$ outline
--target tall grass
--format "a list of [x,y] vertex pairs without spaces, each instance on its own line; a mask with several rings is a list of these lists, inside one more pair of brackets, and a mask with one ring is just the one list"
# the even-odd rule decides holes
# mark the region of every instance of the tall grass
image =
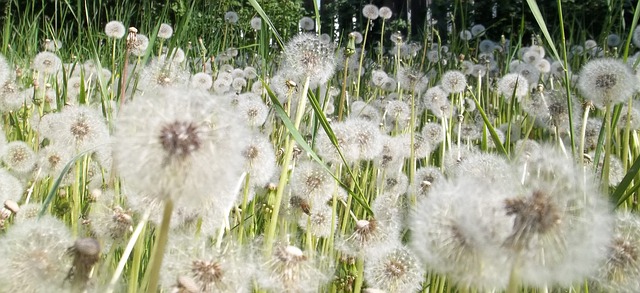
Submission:
[[[383,20],[367,20],[362,51],[356,56],[354,42],[345,33],[329,37],[339,61],[335,75],[324,85],[313,84],[315,76],[286,76],[280,84],[277,78],[286,70],[279,56],[293,31],[282,31],[264,10],[262,1],[249,0],[251,12],[263,20],[259,32],[229,25],[207,40],[197,19],[206,2],[180,2],[173,37],[160,43],[156,33],[178,4],[119,3],[105,9],[103,1],[54,2],[53,19],[31,1],[17,11],[18,1],[6,1],[1,51],[15,70],[18,89],[36,88],[20,108],[2,111],[2,128],[8,141],[24,140],[39,154],[55,141],[42,130],[41,119],[77,106],[94,107],[101,115],[112,138],[119,113],[132,102],[159,91],[147,88],[144,70],[181,70],[189,75],[182,86],[191,86],[196,73],[207,73],[214,81],[236,69],[257,68],[257,79],[243,78],[245,85],[220,95],[210,88],[207,93],[234,106],[254,95],[268,110],[266,121],[250,130],[269,138],[277,168],[266,186],[252,186],[259,174],[244,173],[237,184],[236,202],[214,221],[203,213],[187,221],[179,201],[164,199],[162,220],[154,223],[152,203],[134,212],[126,180],[120,179],[117,168],[102,162],[101,148],[118,142],[109,140],[66,158],[57,175],[37,176],[45,163],[37,163],[30,174],[18,174],[4,158],[2,167],[21,180],[25,190],[19,198],[10,199],[22,206],[37,203],[39,218],[51,215],[65,222],[74,238],[99,237],[91,220],[108,196],[120,210],[119,219],[126,222],[125,239],[107,246],[89,272],[86,291],[129,292],[171,292],[166,286],[167,278],[190,277],[189,281],[200,282],[206,277],[196,274],[166,277],[175,255],[187,257],[196,243],[205,243],[199,255],[223,259],[208,270],[229,270],[209,277],[221,291],[278,291],[363,292],[378,286],[391,292],[398,290],[429,292],[479,292],[488,290],[441,268],[424,265],[419,252],[383,263],[391,249],[416,249],[414,220],[419,206],[440,196],[428,192],[443,184],[417,175],[431,167],[443,174],[444,182],[454,182],[484,167],[483,179],[494,180],[498,173],[519,173],[514,182],[523,189],[526,176],[543,176],[529,170],[534,151],[520,148],[527,141],[556,145],[585,172],[584,178],[598,178],[599,192],[619,211],[637,213],[640,184],[640,144],[631,119],[635,94],[625,103],[592,111],[579,106],[589,105],[573,80],[588,61],[598,58],[598,51],[572,51],[572,45],[584,45],[585,36],[565,30],[568,15],[557,0],[560,29],[549,28],[535,0],[526,1],[543,37],[525,38],[524,20],[518,33],[495,41],[489,52],[481,52],[480,43],[488,37],[479,35],[467,41],[456,37],[473,23],[464,18],[448,32],[439,32],[427,23],[420,38],[408,36],[393,46]],[[559,61],[561,74],[542,73],[522,97],[517,97],[517,85],[506,94],[498,88],[501,78],[525,63],[523,50],[536,50],[536,45],[546,50],[548,61]],[[495,291],[518,292],[563,291],[598,292],[607,290],[596,276],[585,276],[568,284],[528,285],[522,271],[521,250]],[[132,51],[125,40],[108,39],[99,20],[106,17],[134,27],[150,38],[145,55],[124,57]],[[309,161],[319,168],[313,174],[333,182],[325,200],[315,206],[295,189],[298,171]],[[366,118],[382,138],[365,148],[381,147],[376,156],[354,159],[344,132],[359,130]],[[34,56],[43,50],[44,40],[61,41],[64,46],[56,52],[65,65],[57,78],[43,78],[32,64]],[[429,91],[442,85],[442,76],[450,70],[464,71],[466,87],[461,93],[445,93],[441,100],[432,98]],[[633,33],[640,17],[638,3],[621,47],[602,52],[607,56],[626,61],[634,58]],[[527,103],[537,97],[551,114],[549,104],[566,105],[567,122],[556,122],[552,114],[542,117],[529,112]],[[473,154],[497,155],[509,169],[494,166],[460,169]],[[0,214],[0,240],[20,225],[20,212],[13,215],[7,207]],[[434,125],[441,135],[423,155],[420,143],[427,143],[425,130]],[[178,47],[186,53],[185,62],[159,61]],[[617,5],[607,14],[609,27],[621,21]],[[462,0],[451,5],[454,15],[470,13]],[[376,70],[383,72],[393,85],[386,87],[375,80]],[[378,224],[386,235],[359,234]],[[72,96],[71,78],[80,78],[79,96]],[[402,274],[418,263],[418,281]],[[326,235],[313,229],[322,220],[329,222]],[[49,105],[40,89],[52,89],[54,99]],[[242,290],[232,286],[238,277],[247,281]],[[69,278],[78,278],[78,266],[69,268]],[[380,41],[367,34],[382,27]],[[364,247],[354,248],[351,241],[364,238]],[[318,6],[314,6],[317,29],[321,26]],[[250,94],[253,84],[262,85],[262,92]],[[596,131],[588,118],[599,120],[602,125]],[[224,55],[236,49],[238,55],[224,61]],[[374,42],[379,42],[386,52],[372,50]],[[370,271],[381,261],[384,273]],[[132,19],[138,10],[144,10],[143,19]],[[188,289],[187,281],[183,281],[173,289]],[[284,277],[282,288],[275,285],[277,277]],[[322,146],[325,139],[336,158]],[[431,106],[444,100],[448,103],[437,109]],[[207,225],[218,220],[223,224],[213,228]],[[102,69],[109,69],[111,76],[102,76]],[[592,151],[591,166],[584,159]],[[184,227],[174,227],[176,221],[184,221]],[[226,266],[244,266],[244,272]],[[329,212],[315,213],[324,206]],[[229,108],[241,115],[241,108]],[[620,159],[620,168],[611,161]],[[477,66],[467,72],[465,66]],[[105,245],[109,239],[97,239]],[[387,236],[395,241],[381,241]],[[50,6],[43,0],[39,6]]]

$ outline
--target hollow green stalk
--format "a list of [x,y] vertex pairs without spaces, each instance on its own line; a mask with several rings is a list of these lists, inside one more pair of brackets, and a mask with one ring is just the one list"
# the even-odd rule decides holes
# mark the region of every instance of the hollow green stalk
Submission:
[[159,279],[159,275],[164,255],[164,251],[168,240],[168,234],[170,226],[170,222],[173,209],[173,202],[170,198],[166,200],[160,230],[155,242],[154,250],[149,265],[149,280],[146,292],[156,292],[157,290]]

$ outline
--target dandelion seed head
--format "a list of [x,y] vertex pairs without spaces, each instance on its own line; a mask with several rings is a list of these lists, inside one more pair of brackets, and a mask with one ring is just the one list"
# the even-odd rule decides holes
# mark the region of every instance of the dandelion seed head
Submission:
[[389,7],[383,6],[384,7],[380,7],[379,12],[379,16],[384,20],[390,19],[393,15],[393,13],[391,9]]
[[475,39],[476,36],[477,37],[483,36],[486,30],[485,26],[481,24],[477,24],[471,27],[471,33]]
[[450,94],[454,93],[460,93],[465,90],[467,85],[466,78],[462,72],[455,70],[450,70],[445,72],[442,77],[440,81],[442,89],[446,92]]
[[32,65],[33,69],[34,69],[44,74],[54,74],[58,72],[62,66],[62,62],[58,56],[54,53],[45,51],[39,53],[34,57]]
[[211,88],[213,84],[213,81],[212,76],[206,73],[202,72],[197,72],[199,73],[194,74],[191,79],[191,86],[198,89],[207,90]]
[[308,17],[305,16],[300,19],[298,24],[299,24],[300,29],[301,29],[304,31],[313,31],[315,28],[315,22],[312,18]]
[[502,77],[498,82],[498,92],[503,95],[507,100],[514,96],[519,100],[526,96],[529,92],[529,83],[527,78],[517,73],[511,73]]
[[580,73],[577,86],[581,94],[587,99],[593,101],[596,106],[601,108],[626,101],[637,89],[637,80],[628,66],[619,60],[608,58],[593,59],[584,65]]
[[136,37],[135,42],[132,44],[131,49],[131,53],[135,56],[143,56],[146,52],[147,48],[149,44],[149,40],[147,36],[143,34],[137,34]]
[[259,17],[255,17],[251,19],[250,24],[251,28],[257,31],[261,30],[262,23],[262,19]]
[[239,18],[238,14],[236,12],[232,11],[229,11],[225,13],[224,18],[225,21],[231,24],[235,24],[238,22]]
[[109,22],[105,25],[105,32],[108,38],[121,39],[126,33],[126,29],[123,23],[119,21],[114,20]]
[[164,39],[168,39],[172,37],[174,32],[172,27],[171,25],[166,23],[162,23],[159,28],[157,35],[158,38]]
[[285,67],[289,68],[291,76],[296,76],[311,77],[319,84],[325,83],[333,75],[335,68],[334,50],[331,44],[322,43],[316,35],[304,33],[299,34],[289,41],[285,47],[284,54]]
[[467,30],[461,30],[459,34],[460,39],[464,41],[468,41],[472,39],[473,37],[471,31]]
[[388,292],[410,292],[418,290],[421,286],[421,282],[424,274],[424,270],[421,265],[412,253],[404,247],[398,245],[392,248],[384,247],[379,253],[383,254],[373,257],[369,254],[365,261],[365,277],[368,282],[372,286]]
[[35,166],[36,162],[36,155],[32,148],[25,142],[21,141],[14,141],[9,143],[3,148],[2,155],[2,159],[3,161],[9,169],[21,174],[26,174],[32,171]]
[[62,291],[62,285],[69,268],[69,260],[63,256],[73,240],[67,227],[58,219],[46,215],[38,219],[25,220],[11,227],[0,241],[0,254],[4,256],[6,261],[0,268],[0,284],[4,284],[2,289],[11,292],[43,292]]
[[374,20],[378,18],[379,16],[379,10],[377,6],[372,4],[367,4],[362,8],[362,12],[364,17],[370,20]]
[[616,47],[620,46],[621,42],[621,37],[616,34],[609,34],[606,39],[607,46],[612,47]]

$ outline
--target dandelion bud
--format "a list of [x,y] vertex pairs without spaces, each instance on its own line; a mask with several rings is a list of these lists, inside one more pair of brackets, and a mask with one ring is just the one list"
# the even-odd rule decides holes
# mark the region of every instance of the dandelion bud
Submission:
[[132,48],[136,46],[137,40],[137,36],[138,30],[134,27],[130,27],[128,31],[127,39],[127,48]]
[[20,209],[18,205],[15,201],[11,200],[6,200],[4,203],[4,208],[5,208],[15,214],[18,213]]

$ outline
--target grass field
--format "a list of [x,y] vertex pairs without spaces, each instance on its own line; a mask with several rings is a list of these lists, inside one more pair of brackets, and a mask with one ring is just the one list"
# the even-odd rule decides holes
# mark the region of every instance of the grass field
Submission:
[[[635,99],[640,91],[638,9],[623,31],[585,39],[572,29],[548,28],[534,0],[525,1],[538,24],[539,33],[524,37],[526,31],[492,40],[485,33],[501,29],[480,24],[440,33],[427,23],[418,39],[387,28],[396,17],[388,7],[362,6],[363,30],[330,35],[318,30],[319,14],[297,20],[297,30],[279,27],[283,15],[268,14],[274,9],[249,0],[241,10],[212,15],[212,26],[204,25],[202,13],[194,5],[159,7],[121,4],[104,8],[101,1],[83,5],[56,2],[54,18],[34,4],[17,13],[11,1],[6,4],[0,60],[0,160],[0,256],[0,292],[602,292],[640,292],[640,219],[637,202],[640,185],[640,109]],[[122,23],[139,9],[146,12],[143,19]],[[166,22],[169,9],[180,10],[174,23]]]

